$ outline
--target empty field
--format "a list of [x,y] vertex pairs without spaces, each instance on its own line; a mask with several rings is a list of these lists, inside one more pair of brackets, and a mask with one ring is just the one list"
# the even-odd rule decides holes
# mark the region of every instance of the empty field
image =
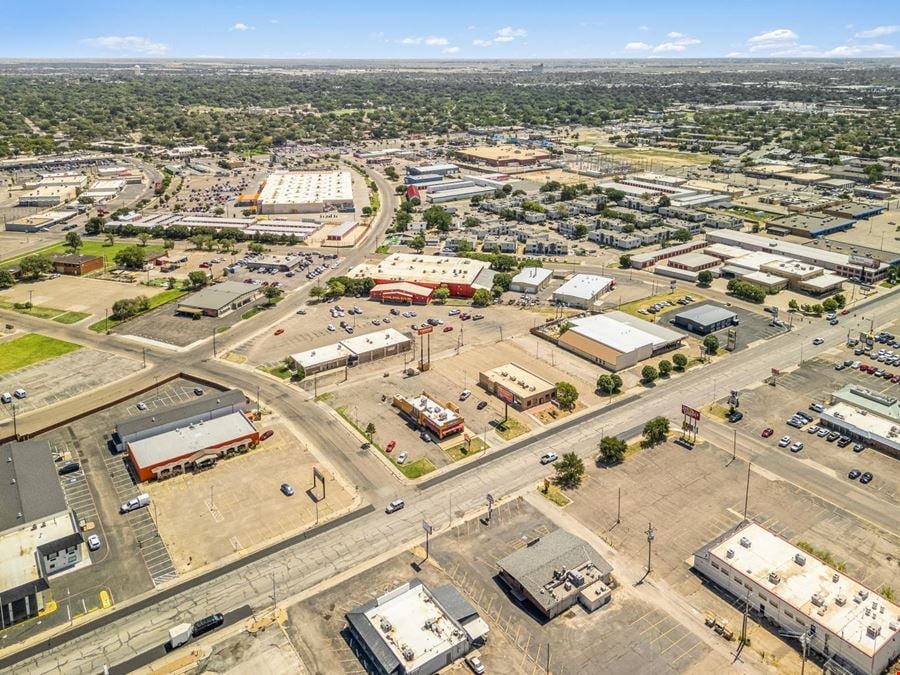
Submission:
[[37,334],[29,334],[0,344],[0,374],[16,370],[81,349],[80,345]]

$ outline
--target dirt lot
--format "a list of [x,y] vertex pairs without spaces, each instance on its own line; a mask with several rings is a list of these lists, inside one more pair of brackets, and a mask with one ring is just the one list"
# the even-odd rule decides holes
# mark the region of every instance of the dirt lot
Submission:
[[[273,540],[285,537],[317,523],[316,501],[310,495],[321,497],[321,485],[314,493],[306,494],[313,482],[311,469],[318,464],[306,448],[298,444],[286,426],[276,421],[265,420],[262,428],[275,430],[275,434],[253,451],[219,463],[210,471],[182,476],[145,486],[155,504],[154,511],[163,538],[177,570],[182,573],[217,562],[235,553],[244,553]],[[318,502],[318,518],[323,521],[344,510],[352,503],[352,497],[336,482],[329,480],[326,485],[326,497]],[[278,489],[283,482],[293,486],[295,494],[288,498]],[[323,469],[327,477],[331,475],[329,469]]]
[[[141,370],[142,366],[140,362],[116,355],[84,347],[74,352],[18,370],[3,374],[0,378],[0,391],[11,392],[20,387],[27,391],[29,397],[15,400],[17,414],[21,415],[34,410],[63,401],[106,385]],[[12,415],[11,405],[0,406],[0,424],[9,421]],[[60,377],[60,373],[65,373],[66,377]]]
[[90,314],[102,319],[105,310],[109,309],[116,300],[144,295],[149,297],[163,290],[136,283],[126,283],[79,277],[61,276],[55,279],[46,279],[36,282],[19,284],[3,291],[3,297],[13,302],[28,302],[30,298],[34,305]]

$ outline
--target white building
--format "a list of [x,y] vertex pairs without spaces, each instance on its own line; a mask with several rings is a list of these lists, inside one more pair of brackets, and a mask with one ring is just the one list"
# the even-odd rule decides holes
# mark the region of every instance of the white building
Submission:
[[512,278],[510,285],[510,291],[523,293],[536,294],[548,284],[552,276],[552,270],[546,268],[534,267],[524,267],[521,271]]
[[752,612],[773,622],[787,632],[807,635],[809,648],[853,672],[875,675],[884,671],[900,654],[900,608],[858,582],[754,523],[746,521],[694,554],[694,568],[710,580],[742,601],[748,601]]
[[280,171],[269,175],[258,197],[258,212],[262,214],[317,213],[328,209],[353,210],[352,178],[348,170],[328,170],[326,171]]
[[597,275],[579,273],[570,278],[553,293],[553,301],[571,307],[588,309],[592,307],[601,294],[613,287],[615,283],[613,279]]

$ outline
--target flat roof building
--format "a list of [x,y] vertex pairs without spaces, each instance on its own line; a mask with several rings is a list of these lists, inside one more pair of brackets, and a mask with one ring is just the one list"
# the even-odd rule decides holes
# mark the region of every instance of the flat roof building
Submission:
[[407,397],[397,394],[393,397],[392,405],[401,411],[419,427],[430,431],[440,439],[457,433],[461,433],[464,429],[464,420],[458,407],[449,402],[443,405],[437,402],[433,396],[424,391],[419,395],[412,397]]
[[751,611],[784,630],[806,635],[809,648],[850,671],[872,675],[882,673],[900,654],[900,607],[812,555],[754,523],[745,521],[694,553],[694,568],[708,579],[742,601],[749,597]]
[[610,601],[611,597],[610,589],[612,566],[586,541],[562,529],[558,529],[542,537],[527,542],[525,546],[498,561],[499,577],[519,601],[526,600],[548,619],[557,616],[579,602],[590,612]]
[[113,440],[119,452],[124,451],[127,443],[150,437],[173,429],[211,420],[232,413],[246,410],[248,402],[246,395],[238,388],[224,391],[211,391],[183,405],[167,407],[133,416],[121,421],[116,424]]
[[434,288],[409,282],[395,282],[391,283],[376,284],[371,290],[369,294],[369,298],[381,300],[383,302],[426,305],[431,300],[434,290]]
[[457,150],[456,154],[465,161],[487,164],[491,166],[530,166],[551,158],[552,154],[548,150],[529,148],[513,145],[498,145],[496,146],[481,146]]
[[619,311],[583,317],[570,320],[571,327],[559,337],[558,345],[614,372],[634,365],[643,360],[680,346],[684,339],[683,335],[660,325],[634,317]]
[[455,661],[465,656],[475,646],[483,644],[489,631],[487,624],[467,600],[452,586],[442,586],[431,590],[419,580],[414,579],[352,610],[345,615],[352,638],[368,661],[369,670],[382,675],[431,675],[449,666]]
[[493,287],[494,272],[490,270],[490,263],[468,258],[456,258],[418,254],[394,253],[382,260],[360,264],[349,271],[348,275],[352,278],[372,278],[377,284],[385,284],[395,282],[409,282],[433,288],[446,287],[452,295],[460,297],[471,297],[478,288],[489,290]]
[[259,214],[319,213],[331,208],[341,211],[353,209],[353,195],[351,174],[345,170],[332,170],[328,171],[283,171],[270,174],[259,194],[257,202],[257,210]]
[[479,385],[489,392],[517,408],[524,410],[543,404],[551,402],[556,395],[556,385],[514,363],[507,364],[485,371],[479,372]]
[[425,174],[440,175],[442,176],[456,173],[459,171],[459,167],[455,164],[449,163],[440,163],[438,164],[416,166],[409,166],[405,169],[408,175],[420,175]]
[[766,222],[766,232],[779,235],[792,235],[809,238],[819,237],[850,229],[856,224],[856,220],[841,217],[809,214],[799,214]]
[[103,256],[82,255],[72,254],[66,254],[54,256],[51,261],[55,273],[75,276],[79,276],[103,269],[105,262]]
[[553,292],[553,301],[571,307],[590,309],[603,293],[614,287],[615,281],[611,278],[598,275],[578,273],[574,275]]
[[36,616],[45,609],[50,598],[49,577],[55,573],[70,569],[89,559],[84,555],[82,534],[77,524],[77,516],[69,508],[59,480],[49,444],[42,441],[25,441],[0,445],[0,616],[5,627]]
[[352,337],[332,344],[293,354],[288,357],[293,367],[301,366],[307,376],[346,366],[369,362],[412,350],[412,339],[392,328],[386,329]]
[[126,448],[131,463],[140,481],[163,479],[182,474],[188,471],[209,468],[220,458],[247,451],[259,441],[259,433],[243,412],[234,412],[208,420],[203,420],[138,440],[127,442]]
[[536,294],[545,288],[550,281],[553,273],[551,269],[538,267],[523,267],[512,279],[510,285],[510,291],[531,294]]
[[682,244],[663,248],[634,255],[630,259],[631,267],[637,269],[641,269],[652,266],[663,260],[669,259],[702,249],[707,246],[707,242],[700,240],[695,240]]
[[176,304],[176,313],[190,315],[220,317],[244,306],[256,299],[260,292],[261,286],[257,284],[249,284],[233,281],[225,281],[211,286],[189,296]]
[[676,314],[674,318],[675,325],[695,333],[705,335],[734,325],[738,322],[736,312],[711,304],[707,304],[688,309]]
[[895,397],[875,392],[859,386],[848,385],[832,393],[832,403],[820,415],[822,426],[835,430],[857,442],[870,446],[894,457],[900,459],[900,401]]
[[264,255],[258,258],[248,260],[246,264],[247,269],[251,271],[266,270],[274,270],[278,272],[286,272],[293,271],[299,267],[303,260],[301,256],[268,255]]

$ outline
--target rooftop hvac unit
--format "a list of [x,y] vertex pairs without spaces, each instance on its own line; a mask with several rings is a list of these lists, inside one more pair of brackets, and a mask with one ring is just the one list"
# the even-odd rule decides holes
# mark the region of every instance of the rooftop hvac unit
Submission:
[[733,549],[728,549],[726,553],[726,558],[730,559],[734,557],[735,553]]
[[388,619],[384,617],[381,617],[380,624],[382,631],[386,632],[390,632],[392,629],[392,625]]
[[811,600],[812,604],[818,607],[823,607],[825,604],[825,597],[821,594],[817,592],[813,594]]
[[845,596],[841,595],[840,595],[835,598],[835,604],[840,607],[842,607],[847,604],[846,603],[847,601]]
[[832,581],[833,583],[837,583],[839,581],[840,577],[838,573],[836,573],[832,575]]
[[751,541],[746,537],[742,537],[740,540],[740,545],[746,548],[751,548]]
[[799,565],[804,566],[806,562],[806,557],[804,554],[797,552],[794,557],[794,562],[798,564]]
[[776,585],[780,582],[780,578],[779,574],[775,571],[773,571],[769,573],[768,578],[769,582],[775,585]]
[[412,661],[414,657],[414,652],[408,645],[404,644],[401,647],[401,651],[405,660]]
[[877,638],[881,632],[881,627],[880,623],[875,622],[871,622],[867,627],[867,636],[873,639]]

